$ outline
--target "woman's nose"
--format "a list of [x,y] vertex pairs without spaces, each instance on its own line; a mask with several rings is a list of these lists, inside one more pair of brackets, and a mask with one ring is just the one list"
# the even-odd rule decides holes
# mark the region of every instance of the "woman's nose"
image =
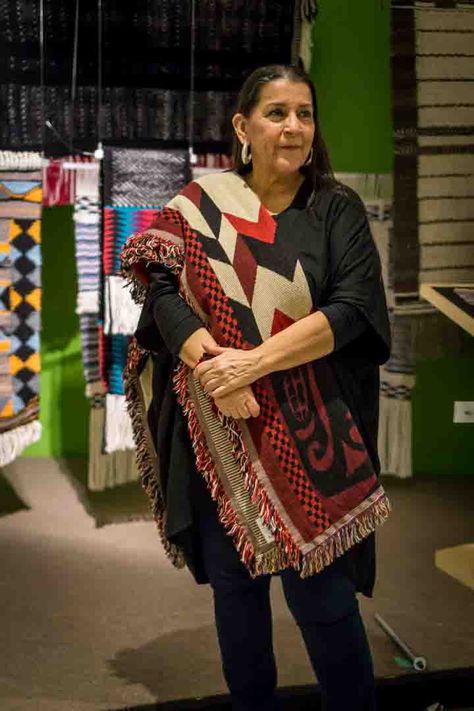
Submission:
[[300,123],[298,118],[296,114],[294,113],[289,113],[286,119],[284,129],[291,132],[298,131],[300,128]]

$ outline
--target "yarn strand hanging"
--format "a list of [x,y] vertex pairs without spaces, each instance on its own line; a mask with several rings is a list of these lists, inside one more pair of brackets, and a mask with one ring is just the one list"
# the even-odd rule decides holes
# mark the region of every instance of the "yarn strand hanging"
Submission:
[[196,11],[195,0],[191,0],[191,25],[190,58],[190,86],[189,95],[188,128],[188,146],[190,162],[191,166],[197,163],[197,157],[194,152],[194,104],[195,82],[195,55],[196,33]]

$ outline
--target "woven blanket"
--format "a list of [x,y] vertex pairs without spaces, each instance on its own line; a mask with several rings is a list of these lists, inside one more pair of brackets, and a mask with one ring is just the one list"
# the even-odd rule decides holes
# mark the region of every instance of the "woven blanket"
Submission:
[[39,342],[41,295],[40,219],[42,195],[41,172],[37,170],[39,157],[3,152],[0,156],[0,433],[0,465],[4,465],[13,460],[25,447],[38,439],[40,435],[39,412],[39,373],[40,369]]
[[90,163],[95,160],[91,157],[79,155],[70,155],[59,158],[49,158],[43,168],[43,207],[50,207],[74,204],[76,196],[76,183],[77,171],[69,168],[68,165],[75,163]]
[[[105,5],[102,12],[104,36],[107,40],[107,50],[104,55],[104,75],[108,80],[102,92],[104,139],[126,142],[151,139],[173,141],[186,139],[188,134],[189,106],[189,47],[191,36],[191,13],[174,0],[143,0],[137,13],[132,5],[122,4],[119,12]],[[229,141],[232,133],[229,115],[244,77],[257,66],[270,63],[288,63],[302,54],[307,65],[314,0],[279,2],[260,0],[227,0],[223,2],[203,0],[196,4],[195,107],[194,133],[197,141]],[[96,13],[80,12],[78,31],[78,86],[73,106],[70,88],[70,62],[65,62],[64,57],[70,57],[74,32],[75,12],[58,11],[54,0],[44,0],[45,45],[44,69],[47,80],[45,91],[45,114],[63,138],[96,144],[98,93],[93,77],[85,69],[90,61],[90,38],[96,36]],[[39,0],[0,2],[0,26],[4,29],[0,52],[2,71],[0,87],[0,104],[9,119],[0,124],[1,145],[17,148],[42,144],[42,127],[38,33]],[[48,146],[56,135],[47,130]],[[305,52],[299,51],[302,44],[307,46]]]
[[102,260],[104,293],[101,317],[100,355],[103,380],[106,384],[104,444],[104,450],[109,453],[134,447],[130,418],[126,409],[124,394],[123,373],[130,336],[135,332],[139,317],[140,309],[133,301],[120,273],[120,254],[128,237],[132,234],[146,230],[162,205],[178,192],[189,179],[190,172],[189,153],[183,150],[165,150],[123,149],[112,147],[106,149],[104,163],[104,194]]
[[430,3],[415,3],[412,11],[396,7],[407,3],[392,1],[392,52],[393,109],[395,149],[393,248],[390,267],[396,301],[402,305],[411,299],[417,299],[419,283],[472,282],[474,275],[474,234],[472,228],[474,217],[473,199],[474,189],[474,131],[472,117],[472,82],[474,75],[472,48],[474,40],[474,7],[455,1],[441,11],[430,7]]
[[[425,352],[429,339],[432,353],[439,352],[441,342],[450,349],[451,334],[441,325],[436,334],[431,325],[433,308],[419,297],[419,286],[423,283],[473,282],[474,278],[474,235],[472,229],[474,218],[474,134],[471,102],[474,67],[471,48],[474,38],[474,6],[454,1],[440,10],[428,3],[415,2],[412,9],[406,8],[407,2],[392,0],[391,17],[391,60],[394,137],[394,183],[393,226],[390,237],[389,280],[393,292],[392,339],[393,356],[382,370],[382,389],[393,410],[393,432],[402,432],[393,443],[388,471],[402,477],[411,476],[411,395],[414,388],[418,341],[423,340]],[[396,451],[405,453],[402,463]]]
[[98,322],[100,310],[99,306],[101,282],[99,184],[99,164],[95,162],[88,162],[76,170],[70,172],[75,172],[74,185],[74,204],[75,244],[77,279],[78,289],[76,307],[76,312],[79,316],[82,356],[87,395],[102,391],[99,364],[99,331]]
[[183,150],[148,150],[124,148],[106,148],[104,158],[105,163],[104,174],[104,204],[116,207],[127,206],[137,208],[161,206],[170,200],[190,178],[188,152]]
[[[318,572],[385,521],[390,505],[375,473],[358,428],[340,394],[330,367],[323,358],[255,380],[251,385],[261,409],[259,416],[243,420],[223,415],[184,362],[178,361],[173,377],[173,389],[187,419],[188,430],[196,456],[196,464],[218,506],[219,517],[252,576],[273,572],[292,566],[304,577]],[[209,175],[192,182],[162,210],[148,230],[129,239],[122,255],[124,275],[131,278],[133,296],[143,302],[146,292],[146,265],[150,262],[162,263],[180,278],[180,294],[197,314],[205,314],[208,329],[220,346],[246,350],[254,348],[290,323],[311,313],[312,307],[308,283],[301,275],[297,256],[285,252],[285,263],[276,247],[276,222],[239,175],[231,171],[220,175]],[[148,360],[147,353],[133,343],[126,366],[126,391],[144,482],[153,476],[154,456],[150,450],[143,399],[151,383],[140,380]],[[282,268],[291,275],[282,290]],[[250,263],[254,265],[253,276],[249,281]]]
[[[129,235],[135,232],[142,231],[150,224],[159,209],[161,205],[151,208],[146,208],[138,206],[116,207],[105,206],[103,213],[103,250],[102,252],[104,275],[117,275],[120,270],[120,254]],[[183,183],[180,183],[178,190],[183,186]]]

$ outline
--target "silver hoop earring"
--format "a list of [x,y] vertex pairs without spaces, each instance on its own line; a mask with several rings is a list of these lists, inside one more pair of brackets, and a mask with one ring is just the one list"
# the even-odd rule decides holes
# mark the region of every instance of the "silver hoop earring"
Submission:
[[306,166],[310,165],[312,163],[313,155],[313,148],[311,148],[308,158],[306,160],[303,165]]
[[252,158],[250,150],[250,145],[245,141],[242,146],[241,155],[242,164],[247,165],[251,162]]

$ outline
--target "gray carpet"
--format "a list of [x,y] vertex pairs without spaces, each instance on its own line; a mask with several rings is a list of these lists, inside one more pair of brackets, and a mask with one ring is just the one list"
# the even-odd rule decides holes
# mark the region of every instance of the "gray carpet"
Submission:
[[[117,524],[100,528],[84,509],[65,462],[43,459],[19,459],[2,472],[29,508],[0,518],[2,666],[0,676],[0,710],[89,711],[122,708],[225,693],[212,614],[212,602],[209,586],[197,586],[188,572],[175,570],[164,557],[152,522]],[[390,520],[378,531],[378,575],[374,599],[359,598],[368,631],[377,677],[396,677],[408,671],[395,660],[400,654],[373,619],[376,611],[419,653],[427,657],[430,671],[470,667],[474,659],[473,625],[474,597],[471,590],[433,566],[435,549],[474,541],[474,523],[472,519],[473,479],[421,479],[405,482],[383,479],[394,509]],[[299,633],[286,607],[278,579],[272,582],[275,646],[281,687],[315,683]]]

